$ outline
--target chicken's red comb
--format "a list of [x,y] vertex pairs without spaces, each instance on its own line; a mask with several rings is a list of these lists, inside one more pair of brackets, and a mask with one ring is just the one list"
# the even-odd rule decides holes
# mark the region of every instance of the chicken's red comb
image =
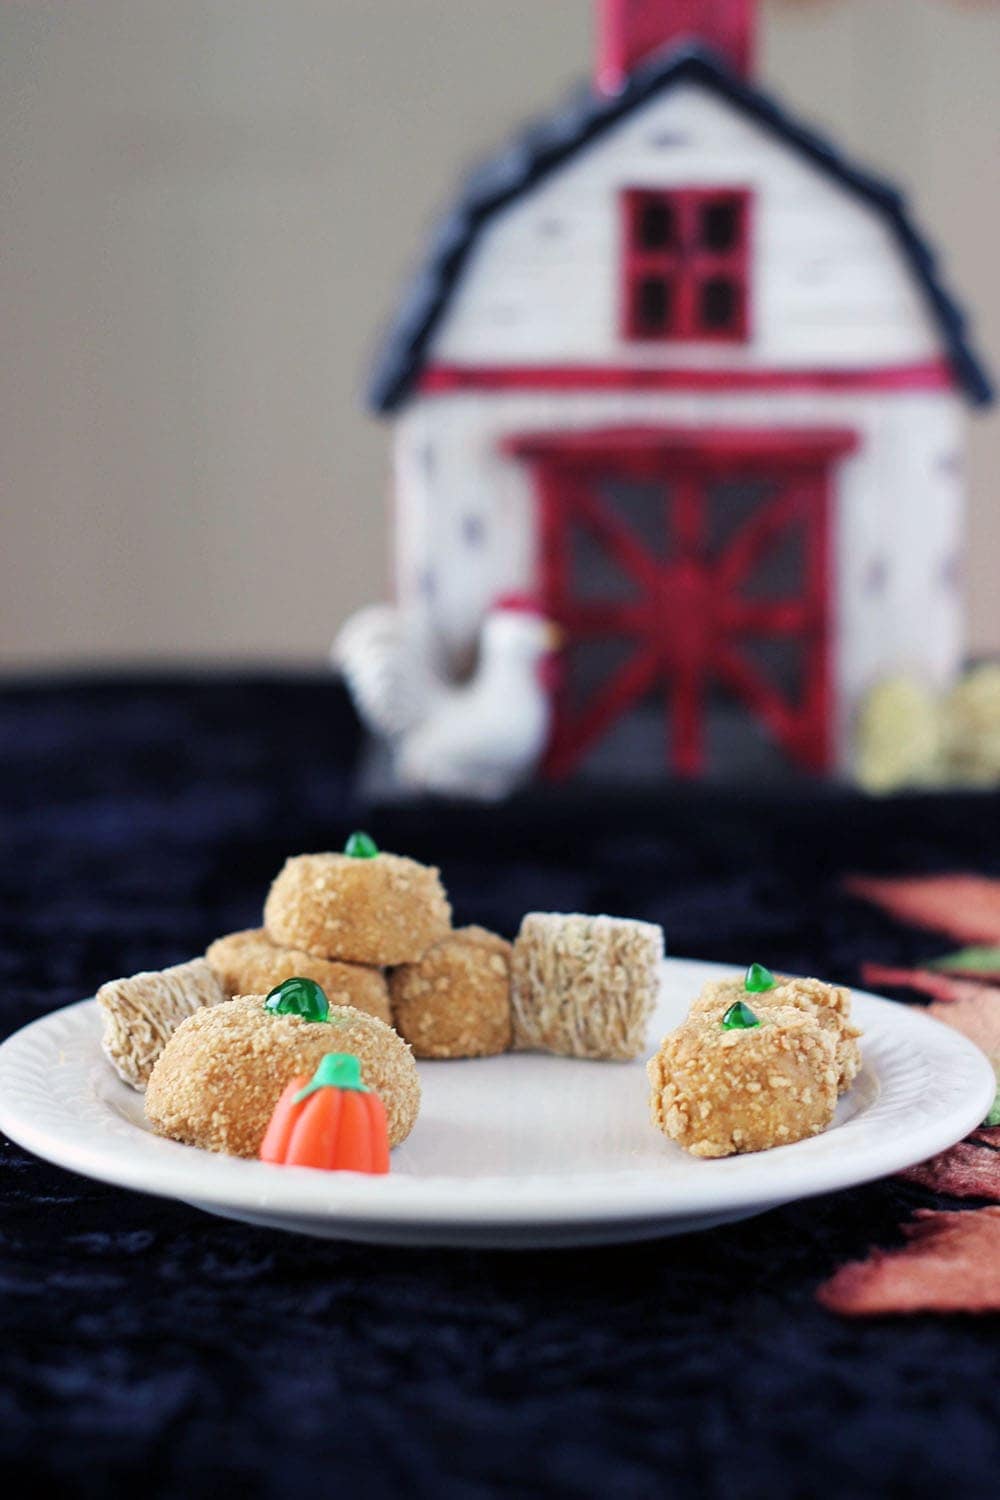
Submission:
[[533,614],[544,617],[545,613],[541,601],[536,597],[526,593],[511,592],[502,595],[495,599],[490,610],[508,612],[512,613]]

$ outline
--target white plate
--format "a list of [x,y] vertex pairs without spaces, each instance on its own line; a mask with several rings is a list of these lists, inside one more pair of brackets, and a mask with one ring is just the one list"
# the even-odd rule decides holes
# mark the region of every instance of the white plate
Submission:
[[[94,1000],[69,1006],[25,1027],[0,1047],[0,1129],[36,1155],[99,1180],[186,1202],[220,1215],[325,1237],[396,1243],[513,1246],[580,1244],[645,1238],[708,1227],[801,1198],[865,1182],[914,1164],[957,1142],[986,1116],[996,1087],[985,1056],[961,1035],[907,1006],[857,993],[854,1013],[863,1030],[864,1067],[825,1135],[763,1153],[705,1162],[688,1156],[649,1125],[644,1064],[582,1062],[536,1055],[512,1055],[476,1061],[420,1063],[424,1101],[413,1136],[393,1154],[392,1173],[382,1178],[279,1167],[202,1152],[159,1138],[146,1127],[141,1097],[116,1080],[99,1051],[100,1024]],[[668,959],[658,1009],[649,1034],[653,1044],[680,1020],[703,981],[733,972],[715,965]]]

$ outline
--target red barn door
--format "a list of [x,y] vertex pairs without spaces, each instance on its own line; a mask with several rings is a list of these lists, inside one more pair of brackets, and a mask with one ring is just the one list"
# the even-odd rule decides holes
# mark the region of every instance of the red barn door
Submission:
[[[535,468],[539,510],[539,587],[545,609],[567,631],[569,652],[599,638],[616,641],[620,659],[601,682],[591,684],[582,702],[560,687],[546,770],[555,778],[570,775],[604,736],[653,692],[662,696],[666,716],[667,765],[678,776],[695,776],[705,770],[709,696],[719,690],[751,717],[792,764],[814,771],[828,769],[832,756],[830,480],[834,460],[854,446],[854,435],[844,431],[720,432],[634,430],[524,437],[511,446]],[[571,560],[581,534],[628,584],[605,597],[582,584]],[[660,511],[662,546],[638,530],[615,500],[615,487],[638,482]],[[753,656],[752,643],[770,639],[796,645],[800,659],[796,690],[775,681]],[[795,569],[777,598],[754,586],[769,556],[792,535],[797,547]],[[726,507],[726,484],[742,486],[743,511],[719,539],[718,510]]]

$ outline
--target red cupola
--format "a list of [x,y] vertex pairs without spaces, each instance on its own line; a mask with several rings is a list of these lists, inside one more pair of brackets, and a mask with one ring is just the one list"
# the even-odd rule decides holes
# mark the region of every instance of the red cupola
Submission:
[[619,92],[631,72],[655,53],[672,46],[696,45],[715,53],[735,72],[744,77],[751,71],[756,14],[756,0],[597,0],[597,44],[596,79],[599,89],[608,94]]

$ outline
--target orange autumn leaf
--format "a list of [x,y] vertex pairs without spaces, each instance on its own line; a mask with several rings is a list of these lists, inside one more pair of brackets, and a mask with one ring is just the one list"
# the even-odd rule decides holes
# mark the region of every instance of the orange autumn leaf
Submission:
[[977,1144],[973,1138],[899,1174],[904,1179],[935,1193],[946,1194],[953,1197],[988,1199],[1000,1204],[1000,1152],[984,1144]]
[[982,987],[977,982],[928,969],[910,969],[870,962],[861,964],[861,975],[863,983],[877,990],[888,988],[906,988],[930,996],[938,1001],[949,1002],[960,999],[977,992]]
[[892,878],[850,877],[845,881],[845,888],[852,894],[875,904],[902,922],[948,934],[965,943],[1000,943],[1000,881],[973,875],[953,874],[899,879]]
[[864,1260],[846,1264],[817,1290],[817,1299],[829,1310],[849,1317],[893,1315],[920,1312],[958,1312],[981,1313],[1000,1311],[1000,1205],[972,1211],[940,1212],[921,1210],[904,1230],[909,1242],[901,1249],[887,1252],[876,1249]]
[[970,984],[967,992],[944,1003],[933,1003],[927,1007],[928,1014],[959,1031],[975,1044],[995,1063],[1000,1059],[1000,987]]
[[[1000,1088],[1000,986],[949,976],[926,970],[897,968],[867,963],[862,965],[862,981],[877,987],[903,987],[934,996],[934,1003],[927,1007],[928,1014],[962,1033],[983,1051],[994,1067]],[[994,1110],[1000,1106],[1000,1091]],[[998,1123],[995,1113],[990,1123]]]
[[998,1112],[1000,1108],[1000,988],[992,986],[969,984],[969,992],[944,1003],[932,1003],[927,1009],[929,1014],[960,1032],[983,1051],[992,1065],[997,1078],[998,1092],[986,1123],[992,1127],[1000,1123]]

